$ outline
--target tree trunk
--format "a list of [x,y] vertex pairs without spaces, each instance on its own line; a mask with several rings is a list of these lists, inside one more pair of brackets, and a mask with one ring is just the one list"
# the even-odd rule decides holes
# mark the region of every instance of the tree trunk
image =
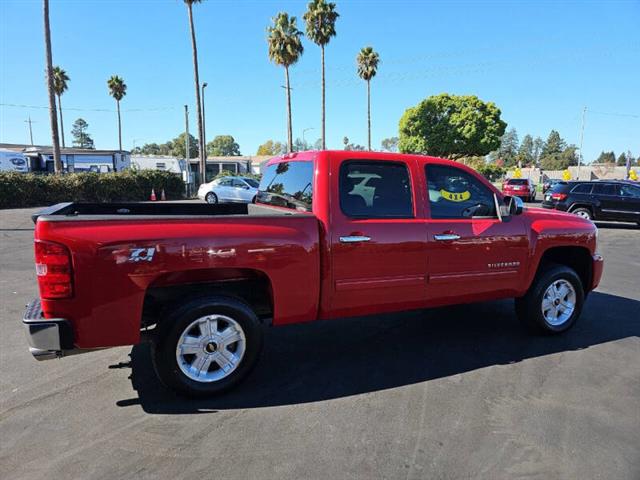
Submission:
[[121,130],[121,122],[120,105],[119,100],[116,100],[117,104],[118,125],[118,130],[119,146],[119,150],[122,151],[122,147]]
[[63,122],[63,116],[61,104],[61,95],[58,95],[58,105],[60,121],[60,127],[59,131],[61,139],[62,144],[62,148],[65,148],[65,140]]
[[200,183],[206,183],[206,153],[203,145],[202,124],[202,107],[200,97],[200,87],[198,67],[198,61],[196,40],[194,22],[193,23],[192,4],[187,4],[191,36],[194,71],[194,76],[196,99],[196,110],[198,130],[198,136],[200,176]]
[[371,151],[371,120],[370,87],[370,80],[367,80],[367,110],[368,132],[368,150]]
[[322,150],[326,150],[325,131],[325,69],[325,53],[324,44],[321,47],[321,79],[322,101],[322,112],[321,135],[321,140]]
[[293,152],[292,126],[291,98],[289,76],[289,71],[287,66],[285,66],[285,77],[286,83],[285,87],[286,91],[287,107],[287,131],[288,151],[289,153]]
[[46,76],[49,101],[49,113],[51,129],[54,164],[54,169],[55,173],[62,173],[62,165],[60,155],[59,134],[58,129],[55,96],[53,78],[52,51],[49,18],[49,0],[43,0],[44,33],[45,39],[46,67]]

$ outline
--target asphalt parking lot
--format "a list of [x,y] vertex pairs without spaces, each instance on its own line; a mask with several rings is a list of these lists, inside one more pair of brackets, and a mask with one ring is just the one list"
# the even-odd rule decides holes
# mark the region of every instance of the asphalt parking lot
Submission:
[[600,224],[599,248],[605,259],[604,277],[599,289],[590,295],[580,321],[567,335],[551,338],[529,337],[518,323],[507,301],[268,330],[263,359],[251,377],[235,391],[218,399],[189,401],[163,390],[153,375],[146,346],[114,349],[47,362],[36,362],[28,352],[21,323],[24,304],[37,294],[32,256],[32,227],[28,210],[0,210],[0,479],[102,478],[331,479],[503,478],[640,479],[640,227],[621,224]]

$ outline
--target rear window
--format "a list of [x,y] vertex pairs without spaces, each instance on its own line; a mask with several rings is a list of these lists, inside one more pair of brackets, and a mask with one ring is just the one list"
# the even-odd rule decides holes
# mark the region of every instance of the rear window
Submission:
[[552,186],[551,191],[551,193],[559,193],[568,191],[569,187],[569,184],[565,182],[559,182]]
[[579,184],[573,188],[572,193],[588,194],[591,193],[592,185],[587,183],[583,183],[585,184]]
[[259,185],[259,191],[257,197],[257,202],[270,205],[302,211],[312,211],[313,162],[307,161],[294,161],[273,164],[266,167]]
[[528,183],[528,179],[511,179],[507,181],[508,186],[509,185],[527,185]]

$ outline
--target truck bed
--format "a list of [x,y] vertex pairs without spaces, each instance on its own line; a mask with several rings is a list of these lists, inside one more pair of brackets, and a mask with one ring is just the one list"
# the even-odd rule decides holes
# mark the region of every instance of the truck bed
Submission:
[[176,217],[184,218],[222,216],[278,216],[309,215],[309,213],[292,210],[285,210],[263,205],[236,203],[217,204],[195,203],[156,203],[152,202],[134,203],[82,203],[71,202],[57,204],[39,211],[32,215],[32,219],[35,224],[39,218],[45,221],[98,220],[139,219],[177,218]]

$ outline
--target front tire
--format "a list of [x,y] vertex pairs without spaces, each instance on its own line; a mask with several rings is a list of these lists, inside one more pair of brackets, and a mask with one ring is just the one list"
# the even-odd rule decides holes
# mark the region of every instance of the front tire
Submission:
[[527,293],[522,297],[515,300],[516,313],[520,320],[532,330],[537,333],[549,335],[562,333],[570,329],[575,323],[580,315],[584,302],[584,290],[581,280],[574,270],[563,265],[550,264],[538,273]]
[[257,363],[263,345],[263,333],[257,316],[248,305],[236,299],[222,296],[197,297],[169,312],[161,321],[152,348],[152,357],[157,376],[165,386],[179,393],[192,397],[204,397],[216,395],[230,389],[246,378]]

